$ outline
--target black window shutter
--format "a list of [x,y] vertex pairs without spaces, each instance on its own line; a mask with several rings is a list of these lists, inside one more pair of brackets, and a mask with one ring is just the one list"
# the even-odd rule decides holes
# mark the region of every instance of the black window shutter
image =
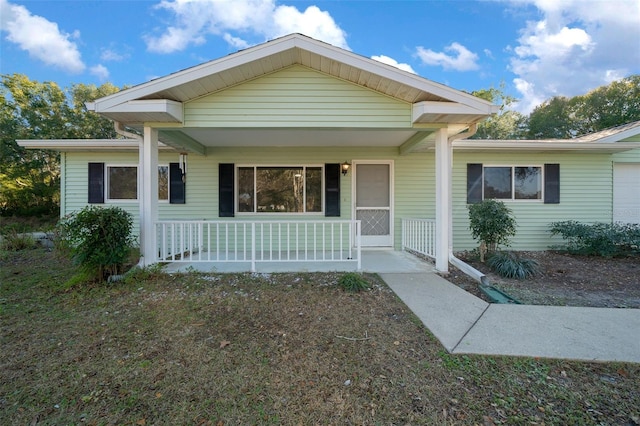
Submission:
[[330,217],[340,217],[340,164],[325,164],[325,216]]
[[186,204],[186,185],[183,179],[182,172],[180,168],[179,163],[170,163],[169,166],[169,200],[171,204]]
[[482,181],[483,165],[475,163],[467,163],[467,204],[471,204],[480,203],[482,200]]
[[234,217],[234,167],[235,167],[233,163],[219,163],[219,217]]
[[104,163],[88,163],[88,203],[104,203]]
[[556,204],[560,203],[560,164],[544,164],[544,173],[545,181],[544,186],[545,190],[544,197],[544,204]]

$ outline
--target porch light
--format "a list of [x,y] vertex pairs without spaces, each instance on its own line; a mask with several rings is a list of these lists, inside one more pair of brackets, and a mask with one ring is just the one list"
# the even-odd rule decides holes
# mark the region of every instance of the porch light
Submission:
[[180,153],[179,158],[179,167],[181,171],[182,175],[182,178],[183,182],[186,182],[187,162],[187,153]]
[[346,175],[348,172],[351,165],[350,163],[346,162],[345,162],[341,164],[341,168],[342,174],[346,176]]

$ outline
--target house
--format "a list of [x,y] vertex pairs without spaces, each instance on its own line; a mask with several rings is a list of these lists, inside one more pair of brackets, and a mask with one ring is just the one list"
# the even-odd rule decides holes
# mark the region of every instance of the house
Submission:
[[437,270],[448,271],[450,251],[475,247],[469,234],[467,204],[489,197],[504,199],[514,211],[519,226],[514,248],[545,249],[551,242],[546,230],[551,221],[570,219],[586,221],[637,220],[639,214],[640,122],[570,141],[467,141],[479,122],[498,111],[498,107],[476,97],[302,35],[292,34],[122,91],[95,101],[88,108],[112,120],[122,139],[18,141],[27,148],[58,149],[61,153],[61,216],[91,205],[118,205],[134,215],[145,265],[160,261],[199,261],[250,262],[252,271],[260,261],[339,261],[360,263],[362,248],[409,249],[434,258]]

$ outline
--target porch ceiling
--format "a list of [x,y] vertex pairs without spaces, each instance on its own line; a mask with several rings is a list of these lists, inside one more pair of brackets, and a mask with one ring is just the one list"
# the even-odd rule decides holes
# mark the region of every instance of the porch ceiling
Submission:
[[[419,144],[412,144],[411,150],[403,153],[422,151],[434,147],[435,137],[433,133],[435,129],[415,129],[403,130],[381,129],[265,129],[259,128],[249,129],[183,128],[181,129],[165,129],[159,131],[159,138],[162,142],[179,150],[202,154],[208,147],[362,147],[401,147],[409,141],[418,140]],[[192,140],[191,144],[185,143],[185,140]],[[456,133],[463,130],[462,125]]]

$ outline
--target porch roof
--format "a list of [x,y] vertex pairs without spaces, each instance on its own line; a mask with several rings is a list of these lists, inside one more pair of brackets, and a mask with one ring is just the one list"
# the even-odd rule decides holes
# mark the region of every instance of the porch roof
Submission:
[[[423,147],[428,143],[429,134],[439,128],[447,127],[449,136],[453,136],[498,111],[499,107],[482,99],[377,61],[299,34],[292,34],[141,84],[87,104],[88,109],[136,130],[146,124],[160,129],[160,139],[177,148],[193,152],[202,151],[202,146],[225,146],[232,137],[234,146],[255,143],[256,138],[240,127],[208,127],[190,128],[184,126],[184,103],[237,86],[295,65],[299,65],[332,77],[354,84],[408,104],[412,107],[411,119],[404,127],[383,129],[378,125],[369,128],[359,127],[358,132],[364,136],[360,138],[372,141],[373,145],[399,146],[411,139],[421,139]],[[254,128],[260,135],[261,144],[270,145],[327,145],[327,141],[344,139],[342,132],[350,130],[336,125],[335,127],[307,128],[303,139],[287,130],[286,138],[275,128]],[[381,131],[385,139],[375,136]]]

